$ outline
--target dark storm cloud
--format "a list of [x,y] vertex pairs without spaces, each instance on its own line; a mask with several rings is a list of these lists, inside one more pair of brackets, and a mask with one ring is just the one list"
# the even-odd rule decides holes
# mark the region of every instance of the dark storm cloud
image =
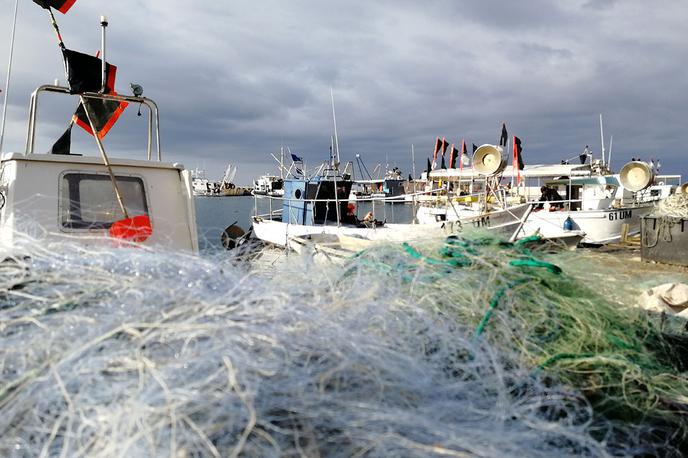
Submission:
[[[581,0],[577,2],[442,1],[324,2],[307,1],[217,2],[151,2],[124,0],[114,3],[79,0],[67,16],[58,17],[69,46],[90,53],[99,47],[98,15],[105,13],[110,19],[108,59],[119,66],[118,91],[128,92],[128,82],[139,82],[160,105],[166,158],[192,167],[203,166],[220,174],[229,160],[238,164],[241,183],[274,168],[269,154],[285,144],[312,164],[326,159],[333,129],[329,90],[333,87],[343,160],[352,159],[357,152],[372,166],[388,157],[391,163],[410,170],[410,146],[414,143],[418,165],[431,153],[435,136],[447,136],[450,142],[497,142],[502,121],[524,141],[525,162],[557,162],[578,152],[588,143],[599,151],[598,113],[604,113],[607,141],[613,133],[615,166],[634,155],[662,157],[665,171],[688,172],[682,157],[688,87],[683,75],[688,51],[682,27],[688,17],[688,5],[679,0],[670,0],[658,8],[641,1]],[[31,2],[21,1],[7,147],[22,149],[28,92],[39,84],[61,77],[60,61],[45,13]],[[141,148],[144,119],[136,116],[137,107],[132,106],[107,140],[110,149],[135,156]],[[64,128],[70,107],[46,107],[41,143],[48,146]],[[8,30],[10,10],[0,12],[0,30]],[[6,46],[0,48],[0,62],[6,62]],[[87,136],[79,146],[90,147]]]

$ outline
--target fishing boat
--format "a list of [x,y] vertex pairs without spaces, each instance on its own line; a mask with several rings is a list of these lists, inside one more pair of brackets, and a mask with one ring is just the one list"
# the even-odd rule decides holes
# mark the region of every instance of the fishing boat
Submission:
[[206,196],[211,194],[213,187],[211,182],[207,179],[206,175],[206,171],[201,169],[196,168],[191,172],[193,192],[194,196]]
[[[102,59],[68,50],[64,45],[53,16],[52,21],[64,56],[69,86],[42,85],[33,92],[30,99],[25,151],[3,153],[0,159],[0,243],[5,251],[13,250],[24,232],[35,232],[39,227],[47,240],[76,240],[90,244],[119,242],[133,243],[196,252],[198,245],[191,173],[180,164],[164,162],[162,156],[158,106],[153,100],[142,96],[142,87],[132,84],[133,96],[114,93],[114,74],[109,73],[110,65],[104,62],[107,19],[101,17],[102,35]],[[142,148],[140,159],[118,158],[108,156],[101,140],[128,104],[135,104],[148,109],[147,147]],[[44,96],[76,98],[78,108],[67,130],[48,153],[38,153],[35,146],[39,108]],[[81,126],[94,137],[97,155],[88,155],[88,151],[71,152],[71,129],[74,124]],[[79,73],[87,67],[95,77]],[[102,63],[102,81],[98,73]]]
[[[619,241],[623,233],[630,235],[640,233],[640,219],[651,212],[657,202],[671,194],[680,182],[680,175],[654,175],[645,163],[632,161],[618,174],[611,173],[606,164],[600,160],[579,164],[545,164],[525,165],[523,169],[506,166],[501,146],[483,145],[474,152],[474,168],[461,170],[453,169],[438,170],[430,172],[430,180],[443,183],[444,190],[454,190],[453,194],[445,192],[445,203],[422,206],[419,210],[419,221],[442,217],[451,218],[470,217],[475,208],[485,209],[491,198],[500,212],[527,204],[532,206],[532,210],[519,229],[516,238],[537,234],[547,238],[562,237],[562,231],[580,231],[585,234],[581,241],[586,244],[599,245]],[[630,181],[632,177],[643,182],[640,186]],[[479,186],[477,195],[474,187]]]
[[406,181],[398,167],[386,168],[384,176],[380,176],[382,165],[378,163],[371,173],[366,166],[360,154],[355,155],[356,164],[352,164],[352,176],[359,176],[354,179],[352,189],[349,198],[350,201],[376,199],[384,199],[388,202],[403,202],[404,198]]
[[[424,238],[434,235],[440,236],[444,234],[445,228],[440,225],[431,228],[416,224],[393,224],[375,219],[372,212],[361,219],[354,213],[354,206],[349,203],[348,199],[353,182],[348,174],[341,174],[337,167],[327,167],[322,174],[311,177],[288,179],[284,181],[284,197],[278,201],[282,207],[266,214],[255,215],[252,219],[253,232],[256,237],[266,242],[284,247],[293,248],[292,238],[314,234],[340,234],[378,241],[403,241]],[[270,197],[256,195],[255,199]]]
[[251,195],[251,191],[245,187],[237,186],[233,183],[239,167],[230,163],[227,167],[223,176],[216,186],[215,195],[222,197],[239,196],[244,196]]
[[265,174],[254,180],[253,183],[252,193],[255,195],[263,195],[277,197],[284,195],[283,185],[284,181],[281,177],[269,174]]
[[[384,241],[401,241],[417,239],[434,235],[441,236],[445,231],[444,226],[429,227],[415,224],[394,224],[376,219],[372,211],[364,216],[356,214],[357,208],[349,199],[354,181],[349,170],[354,167],[350,161],[341,171],[337,141],[333,138],[329,161],[323,163],[312,176],[299,175],[284,180],[284,195],[278,201],[278,209],[273,210],[272,197],[255,194],[255,214],[252,218],[252,230],[255,237],[274,245],[290,248],[294,248],[293,238],[315,234],[334,234],[352,236],[367,240]],[[269,203],[269,212],[265,214],[258,214],[258,202],[259,198],[267,198]]]

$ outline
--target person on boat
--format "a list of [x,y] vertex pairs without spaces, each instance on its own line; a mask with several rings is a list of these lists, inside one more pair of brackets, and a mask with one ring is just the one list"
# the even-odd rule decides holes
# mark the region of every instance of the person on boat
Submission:
[[356,216],[356,208],[355,204],[351,203],[348,203],[347,208],[345,219],[344,223],[353,224],[358,224],[358,219]]
[[557,201],[563,200],[562,198],[556,190],[547,186],[541,186],[541,195],[539,200],[540,204],[536,208],[537,210],[544,209],[544,202],[549,202],[549,207],[550,211],[552,211],[563,208],[563,203]]

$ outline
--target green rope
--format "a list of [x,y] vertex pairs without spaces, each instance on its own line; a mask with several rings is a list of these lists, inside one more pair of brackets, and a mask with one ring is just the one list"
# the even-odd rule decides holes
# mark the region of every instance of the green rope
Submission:
[[552,364],[561,360],[574,359],[579,359],[590,358],[598,355],[589,352],[577,354],[573,353],[560,353],[553,356],[547,359],[543,362],[538,365],[534,372],[537,372],[544,369]]
[[406,252],[412,257],[428,264],[435,265],[442,265],[456,267],[462,267],[466,266],[466,261],[458,259],[452,259],[446,260],[433,258],[431,257],[425,256],[405,242],[402,245],[405,252]]
[[513,266],[524,267],[531,267],[544,268],[555,274],[558,274],[562,273],[562,269],[558,266],[554,264],[548,262],[542,261],[533,258],[523,259],[513,260],[508,263]]
[[[484,315],[477,327],[475,333],[475,337],[480,336],[484,330],[494,310],[498,305],[500,300],[504,295],[506,291],[524,283],[535,280],[532,278],[523,278],[510,283],[510,284],[505,287],[501,288],[494,294]],[[530,267],[543,268],[555,274],[560,274],[563,270],[554,264],[530,258],[529,259],[515,260],[510,261],[510,265],[518,267]]]
[[503,297],[507,290],[511,289],[519,285],[534,280],[530,278],[523,278],[510,283],[508,286],[501,288],[495,293],[490,301],[488,308],[480,322],[477,327],[475,333],[474,338],[476,338],[482,334],[486,326],[489,321],[494,309],[496,308],[499,303],[500,299]]

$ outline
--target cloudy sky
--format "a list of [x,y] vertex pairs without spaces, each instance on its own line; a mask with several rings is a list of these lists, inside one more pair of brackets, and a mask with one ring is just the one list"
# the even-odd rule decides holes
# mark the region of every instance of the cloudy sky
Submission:
[[[67,47],[84,52],[95,52],[100,46],[99,15],[109,16],[108,60],[119,67],[117,90],[129,93],[129,82],[138,82],[161,107],[164,159],[206,169],[211,178],[220,176],[228,161],[239,165],[238,183],[249,183],[254,176],[278,170],[270,156],[284,145],[313,165],[327,159],[332,129],[331,87],[334,93],[340,148],[343,162],[360,154],[369,169],[387,160],[407,173],[411,168],[411,144],[415,147],[418,174],[432,152],[435,136],[445,136],[452,142],[495,143],[502,123],[523,140],[525,163],[557,162],[580,153],[587,143],[598,156],[600,151],[599,114],[603,114],[607,150],[613,134],[612,167],[617,170],[633,156],[662,159],[662,172],[688,174],[685,145],[688,122],[688,3],[684,0],[643,1],[639,0],[498,1],[492,0],[419,1],[209,0],[78,0],[66,16],[57,14]],[[28,96],[37,85],[65,79],[47,13],[29,0],[21,0],[4,150],[23,150]],[[111,153],[141,158],[145,148],[145,116],[136,117],[138,107],[132,107],[105,140]],[[46,97],[41,108],[38,149],[46,151],[65,127],[76,102]],[[4,84],[14,0],[3,0],[0,16],[0,81]],[[96,152],[93,141],[80,133],[75,136],[74,150]]]

